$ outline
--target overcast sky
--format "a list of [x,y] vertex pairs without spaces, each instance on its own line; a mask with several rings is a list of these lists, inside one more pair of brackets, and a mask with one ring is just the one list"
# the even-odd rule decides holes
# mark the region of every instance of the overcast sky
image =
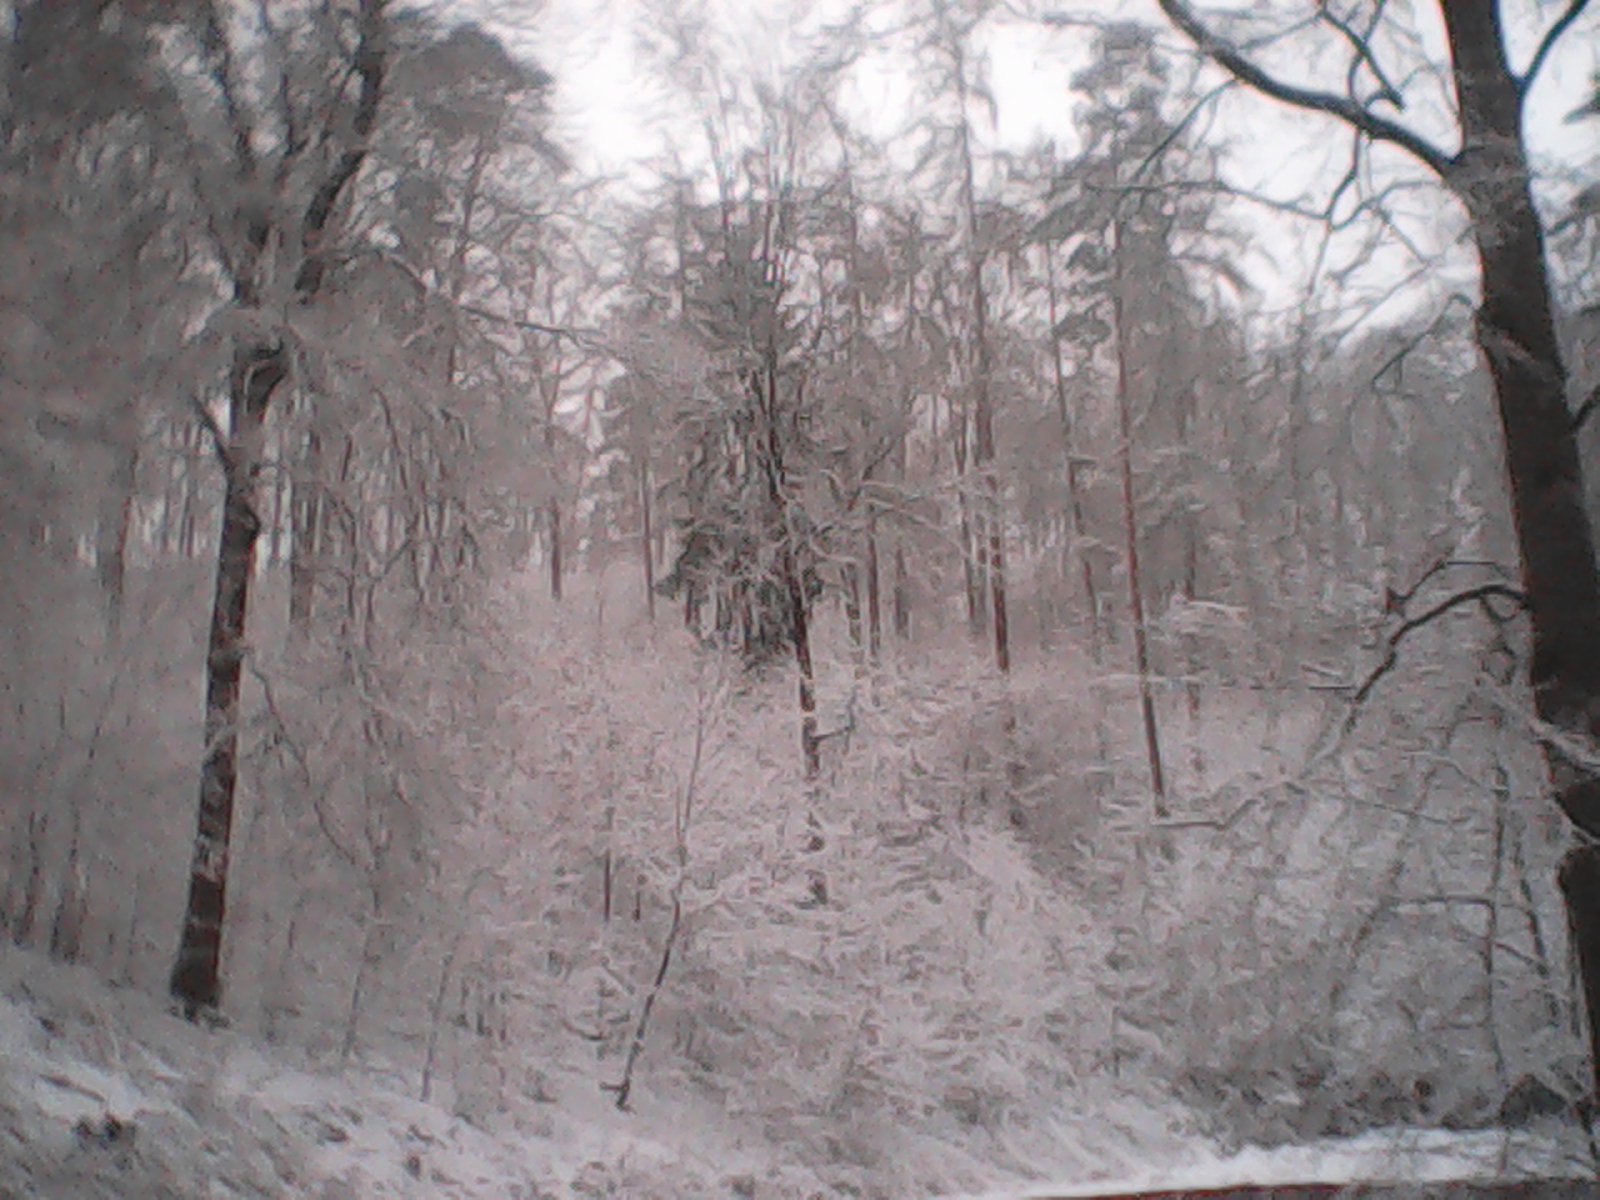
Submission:
[[[660,14],[667,0],[476,0],[494,7],[497,27],[513,42],[548,66],[557,78],[556,134],[585,169],[628,176],[672,143],[692,163],[699,134],[692,124],[682,125],[683,104],[645,64],[638,45],[645,13]],[[1081,28],[1052,28],[1002,8],[984,24],[977,45],[996,102],[995,123],[978,131],[988,143],[1016,151],[1047,137],[1066,151],[1075,145],[1074,113],[1085,101],[1068,87],[1093,35]],[[1296,112],[1239,90],[1217,102],[1206,129],[1231,147],[1227,170],[1232,181],[1284,198],[1325,194],[1348,162],[1349,140],[1334,120]],[[797,33],[836,18],[851,6],[843,0],[706,0],[689,6],[708,14],[708,40],[729,76],[748,70],[777,72],[800,57]],[[1565,123],[1600,65],[1600,14],[1590,14],[1569,32],[1531,101],[1528,127],[1532,148],[1562,175],[1600,158],[1600,120]],[[859,126],[879,138],[892,138],[915,114],[914,64],[887,38],[856,72],[846,99]],[[1259,212],[1251,218],[1272,229],[1249,271],[1257,278],[1300,275],[1283,257],[1305,263],[1300,247],[1314,234],[1306,222],[1281,222]],[[1151,0],[1013,0],[1013,10],[1031,2],[1035,10],[1138,19],[1160,28],[1175,49],[1184,45]],[[1398,202],[1400,221],[1420,249],[1431,254],[1447,245],[1455,223],[1439,221],[1439,199],[1420,191]],[[1514,27],[1513,52],[1519,66],[1527,62],[1536,38],[1562,7],[1550,0],[1506,0]],[[1405,119],[1445,144],[1451,141],[1443,79],[1419,88]],[[1288,55],[1267,59],[1280,73],[1302,82],[1325,83],[1301,38]],[[1443,33],[1432,4],[1423,3],[1422,35],[1437,56]],[[1396,245],[1395,260],[1370,286],[1382,291],[1409,253]],[[898,5],[868,3],[869,22],[888,24]],[[1310,10],[1310,0],[1277,0],[1276,8]],[[1470,285],[1471,259],[1460,255],[1460,286]],[[1395,171],[1423,173],[1392,154],[1388,161]],[[1330,52],[1321,66],[1338,74],[1341,56]]]

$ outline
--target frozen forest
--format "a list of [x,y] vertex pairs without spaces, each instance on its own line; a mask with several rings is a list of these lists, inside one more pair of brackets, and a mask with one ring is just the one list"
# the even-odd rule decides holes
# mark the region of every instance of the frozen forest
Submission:
[[0,1195],[891,1199],[1159,1181],[1188,1164],[1206,1179],[1598,1177],[1600,965],[1600,10],[1577,0],[267,0],[0,0]]

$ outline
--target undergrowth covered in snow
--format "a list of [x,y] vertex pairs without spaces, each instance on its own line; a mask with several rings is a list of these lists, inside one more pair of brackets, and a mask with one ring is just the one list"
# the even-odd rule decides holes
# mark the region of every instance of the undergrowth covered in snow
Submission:
[[[107,987],[82,968],[63,967],[31,952],[0,953],[0,1194],[45,1197],[229,1198],[262,1196],[555,1198],[612,1196],[659,1200],[707,1196],[812,1197],[844,1194],[911,1195],[964,1179],[994,1181],[995,1171],[933,1137],[908,1132],[897,1148],[906,1165],[859,1189],[805,1162],[795,1148],[766,1140],[759,1125],[686,1097],[653,1099],[622,1115],[578,1079],[563,1075],[544,1100],[508,1105],[489,1122],[474,1122],[404,1093],[389,1074],[365,1068],[327,1069],[235,1031],[190,1026],[137,990]],[[1095,1175],[1182,1158],[1181,1140],[1153,1114],[1111,1101],[1094,1111],[1057,1109],[1042,1123],[1034,1145],[1012,1148],[1049,1158],[1067,1145]]]
[[[1335,711],[1313,692],[1213,682],[1195,719],[1175,690],[1159,698],[1174,747],[1175,811],[1154,823],[1141,772],[1132,682],[1063,651],[1000,682],[947,636],[867,670],[846,656],[818,662],[823,769],[813,782],[801,774],[792,677],[783,668],[751,671],[664,619],[654,626],[599,572],[559,610],[529,601],[532,581],[513,579],[475,599],[471,615],[375,627],[367,656],[264,636],[253,667],[227,957],[227,1030],[193,1030],[162,1009],[192,790],[183,729],[195,697],[182,671],[63,710],[56,740],[15,746],[17,763],[32,754],[31,809],[15,813],[5,907],[13,939],[46,945],[66,920],[78,969],[19,954],[6,959],[6,1100],[22,1194],[348,1195],[933,1196],[1050,1180],[1144,1179],[1247,1148],[1417,1125],[1472,1130],[1533,1118],[1559,1129],[1577,1065],[1547,871],[1561,843],[1530,801],[1537,765],[1494,732],[1516,716],[1488,684],[1422,680],[1320,760],[1317,747]],[[160,661],[155,636],[120,653]]]
[[1055,1105],[1008,1147],[1034,1164],[1031,1171],[1004,1172],[964,1157],[947,1140],[908,1133],[897,1148],[904,1165],[857,1186],[805,1162],[793,1147],[765,1140],[757,1126],[690,1100],[654,1101],[622,1115],[570,1078],[540,1104],[511,1106],[485,1127],[403,1093],[386,1075],[366,1069],[326,1070],[231,1030],[196,1028],[134,990],[105,986],[84,969],[63,967],[27,951],[0,952],[0,1195],[60,1200],[199,1200],[293,1196],[332,1200],[383,1197],[504,1200],[760,1198],[810,1200],[841,1195],[954,1195],[961,1179],[983,1178],[987,1196],[1096,1194],[1107,1190],[1261,1182],[1506,1178],[1520,1174],[1574,1176],[1582,1165],[1550,1130],[1537,1134],[1394,1131],[1355,1139],[1231,1155],[1183,1131],[1173,1114],[1107,1095],[1099,1104]]

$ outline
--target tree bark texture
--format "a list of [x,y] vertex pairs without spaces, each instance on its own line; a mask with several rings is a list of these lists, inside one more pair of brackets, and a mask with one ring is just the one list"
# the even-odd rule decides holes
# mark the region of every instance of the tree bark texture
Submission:
[[866,588],[869,661],[877,662],[881,651],[881,590],[880,567],[877,540],[876,516],[869,512],[865,537],[866,557]]
[[313,412],[306,438],[300,468],[291,484],[291,521],[289,575],[289,633],[292,640],[303,639],[309,632],[314,611],[317,562],[322,534],[324,498],[322,440],[317,413]]
[[[224,474],[224,499],[207,654],[204,740],[189,887],[179,944],[169,980],[170,993],[190,1020],[220,1008],[222,943],[226,913],[230,847],[238,775],[240,702],[243,661],[248,649],[246,626],[256,546],[262,527],[259,496],[267,414],[274,394],[289,372],[289,355],[282,343],[252,340],[236,344],[229,376],[229,424],[226,432],[212,428]],[[352,109],[351,139],[309,193],[298,231],[300,258],[294,277],[294,298],[303,305],[317,297],[333,259],[328,230],[341,197],[362,166],[377,118],[386,73],[386,0],[359,0],[353,68],[360,87]],[[261,166],[234,91],[231,58],[225,44],[215,74],[233,129],[241,195],[259,186]],[[271,234],[264,217],[253,215],[246,221],[242,260],[226,264],[232,275],[235,300],[246,309],[260,304],[260,268]]]
[[238,350],[230,383],[230,434],[223,458],[225,493],[208,648],[204,727],[205,741],[188,896],[180,943],[170,980],[170,990],[189,1018],[221,1006],[220,962],[237,779],[242,662],[247,652],[246,623],[257,538],[261,530],[258,495],[265,420],[272,395],[287,374],[286,354],[280,346],[257,346]]
[[967,282],[972,318],[971,384],[973,435],[972,461],[979,478],[980,492],[972,533],[975,562],[973,583],[969,590],[969,615],[977,632],[988,624],[997,669],[1003,674],[1009,672],[1010,658],[1001,489],[994,465],[995,456],[992,349],[989,338],[987,297],[983,278],[985,257],[977,209],[974,164],[968,108],[969,87],[966,73],[963,34],[952,29],[950,46],[959,110],[958,138],[961,176],[961,202],[965,225]]
[[638,467],[638,484],[641,519],[640,555],[648,621],[653,623],[655,619],[655,590],[651,494],[648,465],[645,461],[641,460]]
[[547,511],[547,524],[549,544],[549,582],[551,598],[559,602],[562,597],[563,572],[561,534],[561,509],[559,500],[553,498],[549,503]]
[[[1522,136],[1524,89],[1506,61],[1504,36],[1492,0],[1454,0],[1441,6],[1453,57],[1463,143],[1444,178],[1468,211],[1481,269],[1481,298],[1475,336],[1494,383],[1505,441],[1507,469],[1532,637],[1531,685],[1537,715],[1564,733],[1591,742],[1600,735],[1600,589],[1576,432],[1566,401],[1567,376],[1556,333],[1541,223],[1530,192],[1531,173]],[[1560,874],[1578,960],[1588,1017],[1596,1094],[1600,1090],[1600,889],[1600,778],[1556,749],[1546,751],[1557,802],[1583,841],[1571,850]]]
[[1119,461],[1124,521],[1125,553],[1129,593],[1129,611],[1139,689],[1140,708],[1155,817],[1168,817],[1167,795],[1160,740],[1152,688],[1138,544],[1138,528],[1131,458],[1132,451],[1131,378],[1128,354],[1122,263],[1124,233],[1118,221],[1114,226],[1112,299],[1115,346],[1117,361],[1117,402],[1120,446]]
[[1047,304],[1051,330],[1052,373],[1055,399],[1063,436],[1065,465],[1065,478],[1070,517],[1070,536],[1068,548],[1063,556],[1063,575],[1067,572],[1065,560],[1069,554],[1077,556],[1089,631],[1091,655],[1097,666],[1101,660],[1099,605],[1091,559],[1086,550],[1086,523],[1075,449],[1076,444],[1075,427],[1066,381],[1062,340],[1059,330],[1059,296],[1052,248],[1046,247]]

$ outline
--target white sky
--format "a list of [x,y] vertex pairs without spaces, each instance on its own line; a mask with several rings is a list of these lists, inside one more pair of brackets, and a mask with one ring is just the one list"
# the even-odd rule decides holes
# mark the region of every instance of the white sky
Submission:
[[[642,62],[636,44],[644,13],[661,13],[672,0],[475,0],[494,9],[494,23],[517,45],[547,65],[556,77],[556,135],[584,170],[630,175],[675,140],[669,114],[683,105]],[[1068,87],[1093,35],[1083,28],[1053,28],[1003,13],[987,21],[978,43],[997,104],[997,124],[979,132],[992,144],[1019,151],[1040,138],[1054,139],[1063,149],[1074,145],[1073,113],[1086,102]],[[1334,120],[1293,111],[1238,89],[1220,101],[1209,131],[1232,147],[1228,172],[1234,181],[1286,199],[1325,194],[1348,162],[1349,138]],[[1528,130],[1534,155],[1570,172],[1578,163],[1600,161],[1600,119],[1567,124],[1562,117],[1580,102],[1593,71],[1600,67],[1600,12],[1578,21],[1550,61],[1530,105]],[[740,74],[739,59],[766,71],[779,65],[786,37],[794,31],[797,0],[706,0],[718,57],[730,75]],[[872,68],[858,71],[852,106],[861,129],[888,138],[908,122],[915,100],[910,63],[892,49],[871,57]],[[1258,242],[1257,260],[1246,268],[1271,290],[1276,274],[1291,293],[1303,272],[1305,243],[1313,228],[1251,208],[1247,218],[1277,232]],[[1440,223],[1440,199],[1419,191],[1398,203],[1402,224],[1425,252],[1444,248],[1454,222]],[[1032,0],[1043,11],[1068,11],[1101,18],[1134,18],[1167,30],[1153,0]],[[1554,0],[1506,0],[1518,66],[1526,63],[1535,37],[1560,11]],[[1442,107],[1424,101],[1403,118],[1445,138]],[[809,26],[850,7],[844,0],[809,0]],[[1307,64],[1294,59],[1270,61],[1280,74],[1310,83]],[[1406,254],[1400,252],[1371,286],[1382,291],[1405,269]],[[879,1],[866,6],[874,24],[891,16],[897,6]],[[1423,36],[1443,43],[1436,12],[1425,2],[1419,10],[1433,19]],[[686,129],[679,149],[693,162],[700,133]],[[1470,286],[1471,263],[1463,259],[1457,286]],[[1392,155],[1387,160],[1398,170],[1411,170]],[[1170,45],[1184,45],[1180,36],[1168,30]]]
[[[526,15],[528,49],[556,73],[560,118],[596,165],[615,170],[649,155],[659,144],[660,135],[647,128],[657,111],[632,44],[643,13],[668,7],[657,0],[548,0],[537,4],[500,0],[500,13]],[[982,39],[999,108],[998,141],[1017,149],[1039,136],[1070,139],[1072,109],[1082,101],[1066,87],[1090,35],[1084,30],[1051,29],[1018,17],[992,17]],[[1535,95],[1528,128],[1535,141],[1567,150],[1597,140],[1595,133],[1561,123],[1600,61],[1600,15],[1585,17],[1567,34]],[[796,7],[795,0],[709,0],[708,7],[722,39],[755,61],[770,59],[773,34],[793,25],[784,15]],[[1067,0],[1047,10],[1140,20],[1164,29],[1165,22],[1152,0]],[[1551,21],[1559,6],[1548,1],[1523,0],[1506,6],[1521,18],[1513,23],[1513,50],[1520,64],[1531,54],[1533,34]],[[892,120],[894,104],[910,97],[904,80],[898,89],[885,80],[877,115]],[[812,24],[849,4],[811,0]],[[1324,137],[1332,122],[1313,117],[1294,118],[1295,125]],[[1255,118],[1262,119],[1272,105],[1252,98]],[[890,7],[868,4],[875,17]]]

